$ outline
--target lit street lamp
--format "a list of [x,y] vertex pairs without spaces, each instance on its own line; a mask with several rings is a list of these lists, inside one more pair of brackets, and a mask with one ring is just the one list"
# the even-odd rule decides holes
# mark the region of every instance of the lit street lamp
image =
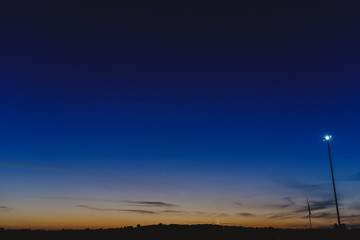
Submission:
[[337,214],[338,222],[338,226],[341,227],[340,215],[339,214],[338,204],[336,190],[334,177],[332,163],[330,149],[329,141],[330,141],[332,137],[331,135],[327,135],[323,137],[323,141],[327,142],[330,164],[332,179],[333,186],[334,192],[335,201]]

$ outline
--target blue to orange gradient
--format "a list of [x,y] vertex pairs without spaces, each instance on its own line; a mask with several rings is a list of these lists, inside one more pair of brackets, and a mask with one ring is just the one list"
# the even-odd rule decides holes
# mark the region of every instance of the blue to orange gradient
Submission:
[[269,5],[265,10],[249,3],[238,6],[195,6],[192,12],[180,6],[112,6],[93,2],[86,5],[75,3],[70,6],[52,3],[38,6],[28,3],[0,8],[3,26],[0,85],[0,227],[16,229],[106,228],[163,223],[195,224],[204,223],[261,227],[308,228],[307,196],[311,205],[313,227],[330,227],[337,221],[327,148],[321,137],[332,133],[331,147],[342,222],[351,227],[359,226],[360,206],[360,151],[359,70],[360,36],[353,18],[359,18],[356,7],[344,4],[344,9],[331,5],[311,6]]

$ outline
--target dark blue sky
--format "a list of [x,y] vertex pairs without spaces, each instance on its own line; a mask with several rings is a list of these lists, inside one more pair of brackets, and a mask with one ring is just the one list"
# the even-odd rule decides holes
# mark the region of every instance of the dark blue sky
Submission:
[[[336,178],[352,181],[350,186],[339,188],[340,198],[359,189],[360,155],[359,66],[360,62],[359,3],[352,1],[337,3],[309,3],[302,1],[287,1],[276,3],[245,1],[238,5],[224,3],[218,4],[153,3],[129,4],[112,2],[81,1],[15,2],[0,7],[1,40],[0,103],[0,157],[3,194],[8,200],[33,196],[51,196],[54,183],[61,189],[56,196],[99,195],[98,189],[91,189],[94,183],[103,183],[101,192],[109,184],[108,171],[120,172],[130,178],[139,180],[145,189],[148,179],[156,179],[157,190],[195,192],[197,187],[204,189],[197,198],[209,196],[232,202],[258,194],[264,202],[290,198],[294,200],[309,196],[321,201],[331,196],[331,184],[323,196],[317,191],[297,192],[262,189],[270,182],[285,187],[278,182],[298,182],[310,184],[329,183],[330,175],[325,146],[320,140],[325,133],[334,135],[333,147]],[[167,196],[151,194],[129,187],[143,199],[168,200]],[[350,194],[352,201],[343,201],[343,207],[352,213],[357,197]],[[76,178],[81,171],[100,174],[90,180]],[[72,170],[54,178],[53,169]],[[251,190],[243,194],[236,185],[240,183]],[[183,201],[184,208],[195,205],[196,200]],[[20,187],[22,181],[30,181],[26,191]],[[29,187],[36,189],[36,193],[28,192]],[[176,183],[192,182],[178,187]],[[31,171],[43,172],[39,176]],[[349,218],[349,223],[358,224]],[[231,220],[234,225],[240,221]],[[37,185],[45,181],[49,184]]]

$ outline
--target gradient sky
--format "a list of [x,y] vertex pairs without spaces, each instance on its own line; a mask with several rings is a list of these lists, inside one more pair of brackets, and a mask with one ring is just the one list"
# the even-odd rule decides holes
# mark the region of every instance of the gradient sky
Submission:
[[331,227],[336,221],[336,215],[327,149],[321,137],[330,132],[333,136],[331,143],[334,170],[342,220],[349,226],[360,226],[360,110],[360,62],[359,1],[308,3],[304,1],[286,1],[274,3],[267,1],[242,1],[236,5],[221,2],[217,4],[153,3],[117,3],[113,1],[13,1],[0,5],[0,68],[0,227],[38,229],[120,227],[125,225],[169,223],[208,223],[245,226],[308,227],[306,197],[310,197],[314,227]]

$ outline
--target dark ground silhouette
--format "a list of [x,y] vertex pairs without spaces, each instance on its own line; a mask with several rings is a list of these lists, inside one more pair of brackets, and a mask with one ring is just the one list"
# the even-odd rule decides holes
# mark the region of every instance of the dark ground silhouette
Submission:
[[360,239],[360,229],[343,230],[329,229],[315,229],[311,230],[299,229],[286,229],[264,228],[251,228],[213,225],[166,225],[160,224],[155,225],[132,227],[128,227],[113,229],[99,229],[93,230],[89,229],[81,230],[65,230],[53,231],[31,230],[0,230],[0,239],[86,239],[250,239],[279,240],[284,239],[295,240],[299,239],[314,240],[336,239],[341,240],[356,240]]

